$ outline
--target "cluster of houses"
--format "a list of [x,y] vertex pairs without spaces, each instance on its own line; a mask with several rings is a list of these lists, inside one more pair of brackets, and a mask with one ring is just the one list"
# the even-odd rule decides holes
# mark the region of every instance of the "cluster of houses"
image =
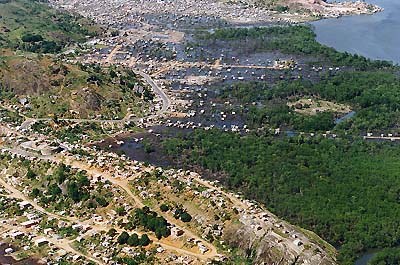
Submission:
[[122,0],[105,2],[96,0],[87,0],[83,1],[75,0],[52,0],[50,2],[53,6],[80,13],[84,16],[92,18],[100,24],[112,26],[119,29],[130,28],[140,28],[146,25],[150,25],[160,27],[180,28],[199,27],[208,27],[221,26],[225,25],[227,21],[234,23],[244,23],[248,24],[252,23],[279,22],[295,22],[288,16],[275,17],[275,12],[247,4],[243,1],[237,1],[228,3],[210,0],[204,1],[185,0],[169,1],[166,5],[164,1],[157,0],[145,1],[132,1]]
[[0,228],[5,229],[0,233],[0,237],[3,241],[0,244],[1,246],[5,242],[11,243],[12,246],[5,249],[5,254],[10,255],[18,251],[23,251],[27,253],[34,252],[38,249],[42,250],[46,247],[48,247],[46,251],[47,255],[40,260],[43,262],[53,262],[70,261],[74,263],[80,260],[80,264],[87,264],[82,258],[82,256],[67,252],[53,243],[62,238],[60,235],[56,234],[56,230],[67,225],[67,223],[63,221],[56,222],[54,228],[46,228],[42,230],[39,225],[43,221],[51,221],[52,217],[47,217],[33,209],[31,203],[26,201],[22,201],[17,199],[11,198],[0,197],[0,203],[9,207],[13,204],[19,207],[24,213],[20,216],[9,216],[4,211],[0,211]]

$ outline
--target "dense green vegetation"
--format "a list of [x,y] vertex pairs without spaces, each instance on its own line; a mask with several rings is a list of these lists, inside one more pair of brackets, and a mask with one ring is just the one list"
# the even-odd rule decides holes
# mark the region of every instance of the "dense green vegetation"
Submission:
[[179,219],[184,222],[190,222],[192,220],[192,216],[188,213],[187,212],[182,206],[177,206],[174,211],[174,218]]
[[122,244],[127,244],[130,246],[135,246],[133,247],[142,246],[147,246],[152,242],[146,234],[144,234],[139,238],[137,234],[135,233],[134,233],[130,235],[126,232],[124,231],[118,236],[117,241],[119,244],[124,245]]
[[231,189],[243,192],[246,197],[262,202],[275,213],[298,225],[314,231],[334,245],[340,248],[339,260],[344,264],[350,264],[359,253],[371,248],[396,246],[400,239],[397,221],[400,216],[400,163],[398,158],[399,146],[380,143],[370,143],[363,141],[349,141],[345,139],[330,140],[323,138],[298,138],[280,139],[270,136],[258,136],[254,135],[242,136],[231,133],[224,133],[217,130],[208,132],[199,130],[188,136],[165,141],[163,145],[167,154],[182,162],[188,167],[197,165],[216,173],[225,173],[228,177],[223,179],[224,184]]
[[400,264],[400,249],[396,248],[392,248],[390,249],[385,249],[377,253],[369,262],[370,265],[396,265]]
[[142,226],[148,230],[153,231],[156,235],[157,238],[160,239],[163,237],[168,237],[171,233],[170,229],[168,227],[169,224],[165,218],[161,216],[158,216],[156,212],[151,211],[148,207],[144,206],[143,209],[135,209],[133,214],[131,215],[130,219],[135,225],[139,225]]
[[1,33],[0,44],[0,48],[5,47],[33,52],[48,53],[56,53],[66,46],[74,42],[80,42],[85,40],[87,36],[96,36],[101,30],[91,22],[81,17],[54,10],[46,4],[39,1],[19,0],[0,3],[0,29]]
[[334,49],[318,43],[315,38],[315,34],[309,26],[301,25],[296,26],[283,26],[255,28],[228,28],[218,29],[213,33],[206,33],[199,36],[202,40],[208,40],[213,42],[219,41],[235,42],[240,41],[242,45],[245,49],[258,52],[267,51],[274,51],[279,50],[284,53],[291,54],[296,54],[310,56],[315,56],[320,59],[326,60],[334,65],[341,66],[351,66],[360,69],[375,68],[390,67],[391,63],[384,61],[374,61],[358,55],[352,55],[348,53],[339,52]]
[[[282,127],[302,131],[322,131],[331,130],[335,127],[334,118],[340,116],[330,112],[320,113],[314,116],[307,116],[296,113],[293,109],[287,106],[288,101],[303,97],[318,98],[350,105],[358,112],[354,118],[339,125],[335,129],[350,129],[357,134],[365,131],[388,132],[397,132],[400,125],[400,98],[398,92],[400,88],[400,79],[392,73],[384,72],[346,72],[333,76],[325,75],[320,82],[314,83],[302,80],[294,81],[283,81],[273,85],[262,82],[236,83],[218,90],[221,98],[236,101],[241,104],[245,104],[247,108],[242,111],[245,118],[251,127],[256,128],[265,126],[275,128]],[[259,102],[262,106],[253,106],[251,102]]]

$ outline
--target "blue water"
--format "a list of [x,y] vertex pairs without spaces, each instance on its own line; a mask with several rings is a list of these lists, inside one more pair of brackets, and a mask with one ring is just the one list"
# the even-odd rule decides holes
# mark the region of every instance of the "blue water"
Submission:
[[364,15],[344,17],[337,19],[328,19],[317,21],[312,23],[319,42],[339,50],[361,55],[373,59],[388,60],[400,65],[400,0],[367,0],[367,2],[383,7],[386,11],[371,15]]
[[362,256],[355,261],[354,265],[367,265],[370,259],[371,260],[378,251],[379,253],[379,250],[374,250],[376,251],[371,251],[367,252]]
[[352,111],[348,113],[341,117],[336,119],[335,122],[335,124],[338,124],[344,121],[353,117],[356,113],[355,111]]

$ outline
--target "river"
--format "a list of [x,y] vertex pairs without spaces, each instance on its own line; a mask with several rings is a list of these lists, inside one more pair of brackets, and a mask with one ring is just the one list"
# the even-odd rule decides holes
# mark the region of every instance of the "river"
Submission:
[[316,21],[311,23],[314,27],[319,42],[336,49],[340,51],[346,51],[354,54],[358,54],[372,59],[376,59],[392,61],[396,64],[400,64],[400,0],[368,0],[367,2],[383,7],[385,11],[372,15],[366,15],[342,17],[338,19],[328,19]]

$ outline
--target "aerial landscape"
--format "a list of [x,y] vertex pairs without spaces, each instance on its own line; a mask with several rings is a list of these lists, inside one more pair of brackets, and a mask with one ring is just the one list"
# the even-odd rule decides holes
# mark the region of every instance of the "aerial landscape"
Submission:
[[0,0],[0,264],[217,264],[400,265],[400,69],[399,22],[400,2],[394,0],[348,1],[299,0]]

